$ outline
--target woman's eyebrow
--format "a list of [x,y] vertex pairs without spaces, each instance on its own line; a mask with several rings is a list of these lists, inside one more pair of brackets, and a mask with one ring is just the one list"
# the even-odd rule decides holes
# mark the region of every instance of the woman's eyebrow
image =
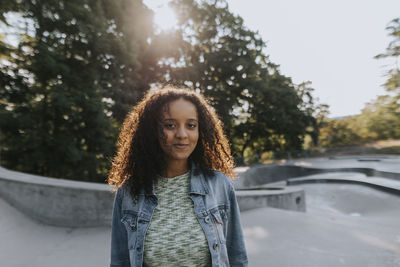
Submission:
[[[172,118],[164,118],[163,121],[176,121],[176,119]],[[189,121],[194,121],[198,122],[198,120],[194,118],[190,118],[186,120]]]
[[171,118],[164,118],[163,121],[175,121],[175,119]]

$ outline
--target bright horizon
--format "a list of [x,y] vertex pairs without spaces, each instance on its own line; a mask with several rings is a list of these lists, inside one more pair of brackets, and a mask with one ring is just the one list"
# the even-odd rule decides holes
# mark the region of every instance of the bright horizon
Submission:
[[[374,100],[379,95],[387,94],[382,85],[386,79],[383,75],[389,68],[384,64],[394,64],[394,60],[378,60],[373,57],[385,52],[386,48],[391,40],[385,28],[392,19],[400,16],[400,0],[371,1],[354,0],[350,1],[341,0],[331,1],[305,0],[300,1],[292,0],[273,1],[239,0],[227,0],[230,10],[244,19],[244,24],[253,31],[258,31],[260,35],[267,44],[265,52],[270,58],[272,62],[279,65],[282,74],[291,77],[296,84],[306,81],[311,81],[314,89],[313,97],[318,97],[320,103],[329,104],[330,117],[338,117],[358,114],[367,102]],[[157,9],[169,1],[163,0],[148,0],[143,2],[153,9]]]

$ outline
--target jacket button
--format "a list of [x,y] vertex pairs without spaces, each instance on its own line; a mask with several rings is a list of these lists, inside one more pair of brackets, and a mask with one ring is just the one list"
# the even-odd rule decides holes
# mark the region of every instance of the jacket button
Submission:
[[210,222],[210,218],[208,217],[209,216],[205,217],[205,222],[208,223]]
[[136,222],[132,221],[131,220],[130,226],[132,230],[135,230],[136,226]]
[[218,248],[218,244],[216,243],[214,243],[213,248],[215,250],[219,249]]

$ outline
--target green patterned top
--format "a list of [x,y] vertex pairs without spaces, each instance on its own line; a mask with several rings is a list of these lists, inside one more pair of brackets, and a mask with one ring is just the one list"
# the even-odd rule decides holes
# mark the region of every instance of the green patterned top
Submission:
[[190,172],[171,178],[161,178],[155,188],[158,200],[158,204],[153,213],[150,225],[146,233],[144,249],[144,260],[145,264],[151,267],[160,266],[197,266],[202,267],[211,265],[211,258],[205,234],[195,215],[193,202],[189,197]]

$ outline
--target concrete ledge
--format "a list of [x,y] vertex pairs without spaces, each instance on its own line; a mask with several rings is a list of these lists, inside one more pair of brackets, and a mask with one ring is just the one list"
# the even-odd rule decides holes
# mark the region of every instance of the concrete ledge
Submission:
[[111,222],[113,200],[114,196],[110,191],[110,187],[104,184],[92,183],[49,178],[13,171],[0,167],[0,197],[4,199],[13,206],[27,215],[42,223],[56,226],[71,227],[82,227],[109,226]]
[[[239,178],[235,183],[235,187],[238,191],[238,200],[241,210],[251,209],[251,207],[272,207],[289,210],[306,211],[304,190],[295,188],[298,191],[289,193],[289,187],[284,187],[287,185],[298,185],[308,183],[346,183],[359,184],[383,191],[393,194],[400,195],[400,173],[377,170],[372,168],[358,167],[334,168],[313,168],[301,166],[273,164],[255,166],[247,169],[242,169],[239,174]],[[275,186],[279,186],[285,190],[275,192],[262,190],[252,193],[248,193],[247,189],[254,187],[262,187],[264,186],[270,187]],[[363,178],[351,177],[337,177],[331,178],[327,177],[328,173],[357,173],[367,176]],[[300,205],[296,204],[299,200]],[[320,178],[318,174],[322,174]]]
[[[72,181],[68,180],[49,178],[13,171],[0,167],[0,197],[27,215],[45,224],[67,227],[82,227],[109,226],[111,222],[113,200],[114,196],[111,192],[109,186],[104,184]],[[235,185],[239,207],[241,211],[264,207],[270,207],[295,211],[306,211],[304,190],[297,187],[285,187],[285,185],[295,185],[307,183],[346,183],[361,184],[400,196],[400,173],[381,171],[370,168],[348,168],[320,169],[289,165],[261,165],[239,172],[240,179],[236,180]],[[392,187],[390,183],[381,183],[360,178],[352,178],[304,177],[310,175],[332,173],[337,172],[355,172],[364,174],[369,177],[378,176],[392,179],[392,184],[399,184]],[[273,184],[278,185],[273,188]]]
[[263,165],[255,166],[240,174],[240,180],[234,184],[237,189],[244,189],[248,187],[255,186],[287,180],[287,179],[318,174],[337,172],[355,172],[364,174],[369,177],[382,177],[398,181],[400,181],[400,173],[376,170],[372,168],[361,168],[357,167],[353,168],[325,168],[321,169],[317,168],[312,168],[300,166],[286,165],[271,164],[267,165]]
[[251,190],[237,190],[236,194],[240,210],[243,211],[264,207],[270,207],[294,211],[306,212],[305,198],[305,194],[303,189],[295,187],[290,188],[275,188],[268,190],[260,188],[258,189],[255,188]]
[[288,179],[287,181],[287,185],[295,185],[311,183],[336,183],[357,184],[367,186],[376,189],[389,193],[394,194],[400,196],[400,186],[391,186],[387,184],[383,184],[378,182],[367,181],[362,179],[352,178],[319,178],[315,177],[317,178],[298,178]]
[[[42,223],[50,225],[66,227],[85,227],[110,226],[112,213],[113,196],[108,185],[95,183],[81,182],[43,177],[35,175],[13,171],[0,167],[0,197],[25,214]],[[236,192],[240,211],[263,207],[271,207],[297,211],[305,211],[305,196],[304,191],[300,188],[271,187],[267,188],[249,188],[242,190]]]

